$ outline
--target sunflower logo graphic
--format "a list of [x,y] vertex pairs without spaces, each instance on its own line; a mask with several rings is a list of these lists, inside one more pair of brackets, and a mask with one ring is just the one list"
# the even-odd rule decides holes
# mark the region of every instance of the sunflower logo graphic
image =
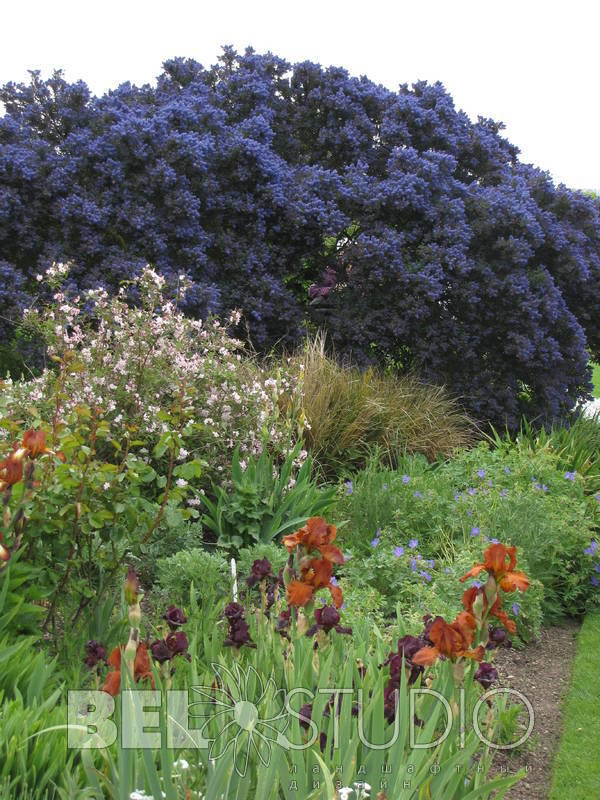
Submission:
[[236,664],[231,670],[220,664],[211,664],[216,679],[210,687],[193,687],[192,691],[203,699],[192,703],[189,708],[190,719],[205,720],[200,729],[201,734],[210,745],[209,760],[221,759],[226,753],[232,753],[235,770],[240,777],[245,777],[250,759],[256,757],[266,768],[270,764],[273,744],[286,747],[287,741],[284,733],[289,723],[289,716],[286,709],[286,691],[278,688],[271,677],[265,683],[254,667],[250,666],[246,669]]

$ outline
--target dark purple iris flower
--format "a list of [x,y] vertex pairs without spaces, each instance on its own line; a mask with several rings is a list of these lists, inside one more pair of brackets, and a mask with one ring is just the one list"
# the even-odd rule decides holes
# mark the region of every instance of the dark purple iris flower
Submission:
[[306,636],[314,636],[319,630],[323,630],[326,634],[332,630],[335,629],[337,633],[348,635],[352,635],[352,628],[340,625],[340,615],[336,608],[332,606],[324,606],[315,610],[314,614],[315,622],[306,632]]
[[181,626],[187,622],[187,618],[183,611],[179,608],[172,605],[167,608],[164,618],[172,631]]
[[490,650],[501,646],[506,643],[507,637],[506,630],[501,627],[493,628],[489,627],[489,638],[487,646],[486,644],[486,649]]
[[271,572],[272,566],[268,559],[264,558],[265,559],[258,559],[254,561],[251,569],[251,573],[246,580],[248,586],[252,587],[258,583],[266,580],[270,577],[273,577]]
[[189,646],[187,635],[182,631],[171,632],[167,637],[166,644],[172,656],[186,653]]
[[107,663],[107,650],[102,644],[95,640],[89,640],[86,645],[86,656],[84,660],[85,665],[92,668],[100,662]]
[[238,648],[244,645],[251,647],[256,647],[256,645],[252,640],[249,631],[248,625],[245,619],[245,610],[240,604],[233,602],[226,606],[224,613],[228,620],[229,629],[227,636],[224,641],[224,645]]
[[489,663],[485,662],[481,662],[474,676],[474,680],[478,681],[486,689],[490,687],[498,678],[498,671]]
[[171,659],[172,654],[165,640],[163,638],[155,641],[150,645],[150,649],[153,660],[161,664]]
[[240,604],[236,602],[232,602],[227,605],[224,610],[224,614],[230,622],[233,621],[244,618],[245,614],[244,608]]

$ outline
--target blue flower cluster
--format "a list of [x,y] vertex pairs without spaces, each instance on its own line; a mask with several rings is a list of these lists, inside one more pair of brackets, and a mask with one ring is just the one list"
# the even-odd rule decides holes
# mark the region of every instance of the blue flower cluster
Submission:
[[0,122],[0,336],[10,335],[10,322],[38,291],[34,276],[53,260],[75,262],[70,277],[74,290],[102,284],[111,290],[149,261],[171,281],[183,272],[197,284],[184,301],[189,314],[223,313],[242,307],[252,342],[259,348],[298,343],[308,321],[326,327],[337,350],[363,364],[392,359],[404,369],[418,367],[425,379],[445,383],[477,416],[514,427],[522,414],[553,419],[573,406],[577,396],[589,391],[588,350],[600,357],[600,207],[598,201],[553,183],[547,174],[518,160],[518,150],[501,135],[502,125],[482,118],[473,124],[440,84],[418,83],[395,92],[341,70],[307,62],[291,65],[275,56],[225,49],[219,63],[208,69],[188,59],[167,60],[155,86],[123,84],[102,97],[92,96],[84,82],[67,83],[58,72],[45,81],[35,72],[29,85],[8,83],[0,92],[6,111]]

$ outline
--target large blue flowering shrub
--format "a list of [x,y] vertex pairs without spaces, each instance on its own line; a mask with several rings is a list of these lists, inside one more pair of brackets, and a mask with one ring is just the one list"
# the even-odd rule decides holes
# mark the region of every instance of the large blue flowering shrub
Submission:
[[174,283],[182,271],[197,284],[186,296],[186,311],[197,316],[242,307],[250,338],[258,348],[298,342],[307,326],[325,326],[336,349],[361,363],[391,363],[402,369],[417,367],[424,378],[447,384],[478,417],[515,425],[522,413],[549,419],[564,413],[589,386],[588,351],[600,357],[600,203],[554,183],[546,173],[518,161],[518,150],[500,135],[501,125],[481,118],[475,123],[457,109],[442,85],[421,83],[393,92],[364,78],[306,62],[293,66],[274,56],[226,49],[217,65],[208,69],[189,59],[167,61],[155,87],[124,84],[100,98],[92,96],[84,83],[66,83],[59,72],[45,82],[34,72],[30,85],[7,84],[0,91],[6,110],[0,121],[0,332],[6,339],[21,308],[38,294],[36,276],[53,260],[75,262],[70,277],[76,289],[102,284],[112,289],[149,261]]

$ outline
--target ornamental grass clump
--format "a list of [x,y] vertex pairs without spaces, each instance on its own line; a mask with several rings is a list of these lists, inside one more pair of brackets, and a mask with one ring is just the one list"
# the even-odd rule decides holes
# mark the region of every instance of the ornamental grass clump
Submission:
[[305,421],[305,441],[322,473],[332,478],[341,472],[365,466],[370,448],[379,446],[382,459],[394,465],[404,452],[422,453],[430,460],[451,455],[457,448],[467,446],[473,442],[474,424],[442,387],[422,383],[413,375],[404,376],[371,368],[364,370],[339,362],[327,352],[324,333],[307,341],[303,350],[295,355],[291,363],[298,376],[301,408]]

